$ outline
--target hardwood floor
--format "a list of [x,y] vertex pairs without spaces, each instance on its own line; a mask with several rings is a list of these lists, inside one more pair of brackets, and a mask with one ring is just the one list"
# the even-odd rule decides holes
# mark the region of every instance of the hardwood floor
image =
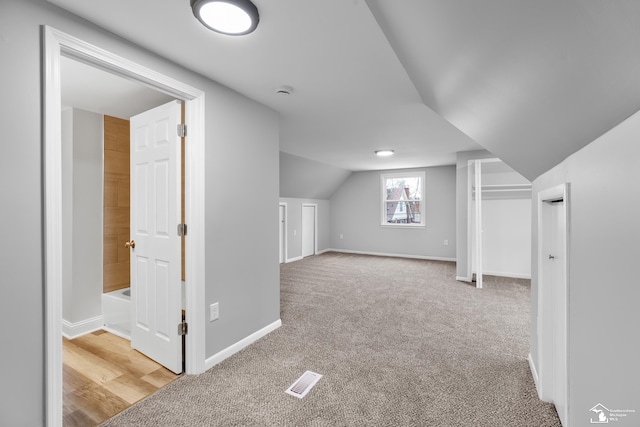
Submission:
[[138,352],[131,349],[129,341],[104,331],[97,331],[72,340],[63,338],[63,423],[64,427],[83,426],[95,426],[113,416],[173,381],[179,376],[170,371]]

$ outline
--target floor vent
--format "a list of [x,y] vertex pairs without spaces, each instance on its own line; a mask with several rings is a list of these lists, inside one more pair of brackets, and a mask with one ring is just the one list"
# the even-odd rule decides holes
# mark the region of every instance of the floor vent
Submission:
[[306,371],[303,375],[288,388],[285,392],[291,395],[299,398],[303,398],[313,387],[322,377],[322,375],[310,371]]

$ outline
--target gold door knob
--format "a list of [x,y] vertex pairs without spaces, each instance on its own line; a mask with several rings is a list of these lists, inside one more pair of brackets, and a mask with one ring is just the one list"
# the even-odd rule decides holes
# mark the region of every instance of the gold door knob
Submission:
[[135,249],[135,242],[136,241],[132,240],[128,242],[125,242],[124,246],[127,248]]

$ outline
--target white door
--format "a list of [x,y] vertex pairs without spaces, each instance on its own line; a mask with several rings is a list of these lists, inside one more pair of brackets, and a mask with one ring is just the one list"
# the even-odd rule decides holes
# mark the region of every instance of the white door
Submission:
[[181,200],[180,139],[177,134],[177,124],[181,123],[181,106],[179,102],[174,101],[148,111],[131,118],[131,218],[131,239],[136,244],[131,249],[131,297],[132,309],[131,346],[176,373],[182,373],[182,339],[177,328],[182,319],[181,305],[181,241],[176,229],[181,217]]
[[568,322],[568,267],[567,250],[568,210],[567,185],[561,185],[539,193],[538,208],[539,223],[538,234],[538,260],[539,266],[538,285],[538,326],[539,348],[539,393],[542,400],[554,403],[562,425],[570,425],[567,408],[568,400],[568,366],[567,362]]
[[285,260],[285,205],[279,205],[279,262],[284,264]]
[[303,205],[302,208],[302,257],[310,256],[315,254],[315,214],[316,216],[315,206]]
[[565,211],[564,201],[550,202],[551,216],[551,232],[550,241],[552,249],[545,262],[549,264],[551,282],[549,284],[551,292],[553,320],[553,364],[552,368],[553,388],[553,401],[563,425],[567,425],[566,415],[567,395],[567,318],[566,265],[565,240],[566,236]]

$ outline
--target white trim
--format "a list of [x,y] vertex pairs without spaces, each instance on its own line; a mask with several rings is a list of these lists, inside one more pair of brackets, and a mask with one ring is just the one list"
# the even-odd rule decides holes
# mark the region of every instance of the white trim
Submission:
[[462,281],[471,283],[472,281],[472,277],[455,276],[457,281]]
[[475,256],[476,288],[483,288],[483,252],[482,235],[483,231],[482,210],[482,160],[474,160],[474,166],[475,198],[475,213],[474,217],[475,225]]
[[544,320],[541,315],[543,307],[549,306],[547,287],[544,283],[544,265],[542,261],[545,254],[542,242],[544,241],[543,208],[544,203],[562,199],[564,207],[564,224],[565,228],[564,245],[560,257],[565,263],[565,298],[566,304],[564,312],[565,320],[565,352],[564,369],[566,377],[565,395],[559,398],[564,401],[565,412],[561,418],[569,426],[569,374],[568,369],[570,332],[569,321],[569,267],[570,217],[569,212],[570,206],[569,183],[565,183],[538,192],[537,203],[537,251],[538,297],[537,318],[538,352],[538,390],[540,399],[544,401],[553,401],[558,398],[554,393],[553,380],[554,382],[553,365],[553,329],[558,326],[553,324],[554,316],[553,312]]
[[279,208],[284,206],[283,225],[284,237],[279,235],[279,239],[282,238],[283,240],[283,263],[287,263],[288,249],[288,234],[287,227],[288,223],[287,219],[288,211],[288,206],[286,202],[279,202]]
[[[314,203],[301,203],[301,227],[304,227],[304,224],[302,220],[303,217],[304,207],[314,207],[314,251],[312,255],[316,255],[318,251],[318,204]],[[301,228],[301,235],[300,239],[302,240],[303,231]],[[302,246],[301,249],[302,252]]]
[[523,279],[531,279],[531,275],[521,274],[517,273],[503,272],[499,272],[483,271],[483,275],[486,276],[493,276],[510,278]]
[[[411,172],[387,173],[380,173],[380,226],[383,227],[413,229],[426,229],[426,174],[424,170],[418,170]],[[416,224],[387,223],[386,201],[386,179],[393,178],[414,178],[419,177],[421,181],[421,185],[422,197],[420,201],[420,214],[421,222]]]
[[536,389],[536,390],[540,399],[539,379],[537,371],[531,355],[531,353],[529,353],[527,359],[528,360],[530,369]]
[[212,356],[206,359],[205,364],[205,370],[209,369],[236,353],[240,351],[278,328],[282,325],[281,319],[278,320],[270,324],[246,337]]
[[393,257],[405,258],[414,259],[421,259],[428,260],[441,261],[456,262],[456,258],[438,257],[417,255],[413,255],[392,253],[386,253],[363,251],[340,249],[328,249],[324,252],[334,251],[332,252],[346,253],[366,255],[376,256]]
[[186,244],[186,275],[188,284],[186,298],[187,320],[190,324],[190,333],[186,337],[186,372],[192,374],[204,372],[205,362],[205,307],[197,302],[205,300],[205,233],[204,228],[205,190],[204,171],[205,137],[204,133],[205,113],[204,92],[145,67],[45,25],[43,29],[43,66],[42,73],[43,87],[44,173],[45,291],[45,383],[46,425],[51,426],[62,426],[62,296],[61,169],[61,85],[60,57],[65,56],[144,84],[157,90],[185,101],[185,122],[189,129],[185,160],[187,167],[185,183],[186,217],[190,232]]
[[100,315],[95,317],[87,319],[77,322],[70,322],[62,318],[62,334],[65,338],[70,339],[74,339],[92,332],[102,329],[103,325],[103,317],[104,316]]
[[325,254],[323,253],[329,252],[334,250],[331,249],[322,249],[324,250],[317,251],[316,255]]
[[288,263],[298,261],[303,259],[303,257],[301,256],[296,257],[290,258],[285,261],[285,263]]

